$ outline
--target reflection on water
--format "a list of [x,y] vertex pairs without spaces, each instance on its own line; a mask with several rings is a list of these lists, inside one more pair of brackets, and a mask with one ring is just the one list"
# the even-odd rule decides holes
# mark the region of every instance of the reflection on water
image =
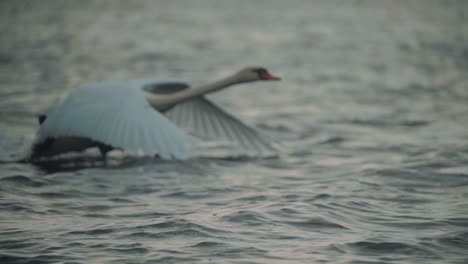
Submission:
[[[314,263],[464,263],[468,258],[468,217],[468,148],[467,29],[468,7],[465,1],[296,1],[99,1],[1,1],[0,6],[0,116],[0,183],[0,259],[2,263],[27,262],[158,262]],[[126,157],[105,162],[95,156],[33,164],[8,162],[19,159],[31,144],[37,125],[36,115],[59,100],[78,85],[88,82],[136,79],[183,80],[198,83],[225,75],[245,65],[265,65],[284,79],[277,83],[240,85],[216,94],[213,98],[248,123],[281,141],[279,157],[267,159],[229,157],[217,158],[202,157],[182,162]]]

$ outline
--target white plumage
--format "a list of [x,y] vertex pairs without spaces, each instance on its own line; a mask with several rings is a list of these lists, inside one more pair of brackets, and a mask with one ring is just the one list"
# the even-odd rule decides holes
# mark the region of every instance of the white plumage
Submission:
[[215,82],[190,88],[184,83],[172,82],[160,83],[148,81],[133,81],[118,83],[100,83],[81,86],[70,94],[64,101],[39,118],[41,125],[37,133],[29,158],[33,159],[75,151],[80,151],[92,147],[98,147],[104,156],[110,149],[119,149],[151,156],[156,155],[164,159],[185,159],[194,155],[195,139],[181,128],[198,137],[232,142],[249,152],[253,151],[259,155],[275,150],[268,140],[258,132],[247,126],[207,99],[204,95],[238,83],[266,80],[280,80],[269,73],[266,69],[249,67],[235,74]]
[[182,159],[191,157],[194,143],[192,138],[173,124],[163,115],[153,109],[145,99],[143,92],[140,87],[136,87],[129,83],[107,83],[103,84],[94,84],[83,86],[74,91],[59,105],[47,113],[47,117],[38,130],[36,144],[43,142],[48,138],[78,137],[91,139],[118,148],[137,153],[142,153],[146,155],[158,155],[165,159],[175,158]]

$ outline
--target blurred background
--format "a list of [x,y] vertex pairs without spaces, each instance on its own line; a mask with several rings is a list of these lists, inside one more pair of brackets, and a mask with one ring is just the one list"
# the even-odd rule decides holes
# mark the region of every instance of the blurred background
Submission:
[[[281,142],[280,157],[274,160],[223,161],[196,160],[181,164],[151,162],[114,170],[101,168],[52,174],[27,164],[0,164],[2,208],[2,247],[5,260],[64,260],[87,261],[99,259],[105,261],[139,258],[146,260],[169,260],[195,262],[210,259],[214,262],[276,263],[317,261],[336,263],[417,263],[466,262],[468,197],[468,2],[463,0],[327,1],[292,0],[250,1],[207,0],[193,1],[3,1],[0,7],[0,160],[18,159],[32,142],[37,126],[36,116],[83,83],[135,79],[180,80],[195,84],[221,77],[247,65],[261,65],[283,78],[283,82],[237,86],[216,94],[214,99],[247,123],[271,135]],[[160,235],[168,229],[175,232],[169,237]],[[147,227],[154,222],[168,225]],[[147,232],[143,239],[134,234]],[[102,256],[92,249],[100,248]]]

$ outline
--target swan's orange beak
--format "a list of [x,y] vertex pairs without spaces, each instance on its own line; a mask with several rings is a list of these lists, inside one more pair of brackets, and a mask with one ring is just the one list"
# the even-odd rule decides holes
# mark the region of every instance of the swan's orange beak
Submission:
[[270,74],[271,73],[266,72],[264,74],[263,72],[260,76],[261,79],[264,80],[281,80],[281,78]]

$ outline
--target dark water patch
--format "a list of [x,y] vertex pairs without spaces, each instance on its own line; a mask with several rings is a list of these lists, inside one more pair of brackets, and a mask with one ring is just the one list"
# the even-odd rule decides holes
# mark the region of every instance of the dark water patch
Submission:
[[251,211],[239,211],[222,217],[222,220],[225,221],[250,226],[257,226],[267,224],[267,225],[271,223],[271,221],[266,217],[258,213]]
[[282,208],[278,210],[273,210],[269,212],[270,214],[283,217],[289,217],[300,216],[304,213],[296,209],[290,208]]
[[105,249],[111,247],[111,244],[109,243],[91,243],[93,244],[88,244],[87,246],[88,248],[97,249]]
[[392,255],[396,254],[399,255],[412,256],[416,256],[429,259],[436,259],[441,258],[430,250],[420,246],[406,243],[398,242],[378,242],[360,241],[358,242],[348,243],[347,246],[354,250],[358,250],[361,254],[366,255],[387,255],[385,254]]
[[265,250],[255,247],[237,247],[235,248],[231,248],[214,253],[215,256],[222,256],[232,258],[244,258],[247,256],[255,256],[264,258],[268,257],[266,255],[269,251]]
[[452,162],[448,163],[447,161],[441,160],[440,161],[434,160],[430,160],[426,159],[423,161],[416,162],[416,164],[412,164],[412,161],[408,162],[408,165],[404,168],[410,169],[426,171],[429,171],[429,169],[445,169],[452,166]]
[[139,229],[163,229],[179,227],[195,226],[196,227],[198,225],[182,220],[169,220],[167,221],[149,224],[140,225],[135,228]]
[[407,91],[405,92],[416,94],[426,93],[433,94],[442,93],[446,93],[447,91],[446,87],[435,86],[420,84],[422,83],[412,83],[407,87]]
[[134,239],[136,238],[141,239],[171,239],[184,237],[185,238],[216,238],[216,235],[213,235],[204,231],[191,228],[179,228],[169,231],[136,231],[121,237]]
[[378,119],[353,119],[349,121],[348,122],[353,125],[366,126],[368,126],[380,128],[403,127],[419,127],[426,126],[430,124],[430,122],[425,120],[395,120],[394,118],[382,117]]
[[210,192],[189,192],[181,191],[177,191],[175,192],[168,193],[166,194],[160,195],[160,197],[169,198],[190,199],[203,199],[214,195]]
[[136,185],[131,185],[125,188],[124,195],[135,195],[150,194],[157,193],[161,191],[161,188],[155,186],[147,185],[142,185],[140,184]]
[[158,256],[154,257],[148,257],[148,261],[147,259],[146,263],[172,263],[174,264],[179,263],[193,263],[201,261],[201,259],[192,257],[185,257],[167,256]]
[[413,166],[415,165],[404,168],[396,169],[381,169],[368,172],[369,173],[378,175],[387,179],[392,179],[395,181],[387,181],[387,184],[390,184],[394,186],[399,186],[409,191],[416,191],[416,189],[448,187],[455,187],[468,185],[468,177],[464,174],[447,174],[439,173],[429,169],[423,165]]
[[1,203],[0,204],[0,208],[3,212],[3,210],[6,212],[14,212],[26,214],[31,214],[33,215],[38,214],[42,215],[46,213],[32,208],[32,206],[30,205],[16,204],[9,202],[3,202]]
[[66,215],[68,212],[65,210],[49,209],[45,211],[47,212],[46,213],[49,215]]
[[347,139],[343,137],[331,137],[319,142],[319,144],[330,145],[340,145],[345,142],[347,141]]
[[461,218],[451,218],[444,220],[442,220],[443,223],[454,226],[460,227],[464,227],[468,228],[468,218],[464,218],[460,217]]
[[235,199],[236,201],[249,203],[253,203],[265,201],[273,199],[271,197],[264,195],[247,195],[249,196],[240,197]]
[[168,216],[172,215],[168,213],[156,212],[138,212],[134,213],[118,214],[113,214],[112,217],[123,218],[129,218],[146,219],[144,218],[156,219],[162,217]]
[[76,208],[76,210],[88,212],[103,212],[119,207],[108,205],[90,205],[86,206],[80,206]]
[[285,195],[284,195],[280,198],[285,202],[296,202],[301,200],[304,198],[301,195],[297,194],[287,194]]
[[11,54],[1,53],[0,54],[0,64],[9,64],[13,63],[15,58]]
[[0,245],[2,249],[7,250],[13,250],[30,248],[37,247],[37,243],[36,242],[32,242],[25,240],[21,239],[17,239],[15,240],[0,240]]
[[226,243],[219,242],[213,241],[204,241],[197,243],[189,247],[195,248],[210,249],[215,248],[228,247],[232,246]]
[[[462,232],[458,232],[454,233],[446,234],[444,236],[437,238],[437,242],[442,244],[464,250],[468,247],[468,232],[464,231]],[[466,257],[468,258],[468,253],[466,253]]]
[[96,228],[98,229],[82,230],[77,230],[68,232],[67,235],[83,235],[87,236],[104,235],[110,234],[118,231],[117,229],[113,228]]
[[115,197],[114,198],[110,198],[109,201],[111,202],[118,203],[131,204],[136,203],[135,201],[127,198]]
[[137,234],[145,236],[145,235],[149,235],[152,237],[157,236],[167,237],[173,235],[203,236],[223,236],[230,233],[224,230],[217,228],[210,227],[205,225],[195,223],[185,220],[167,220],[167,221],[151,224],[145,224],[136,226],[129,228],[135,232],[131,236]]
[[[356,200],[354,201],[349,201],[341,203],[337,202],[332,202],[325,204],[317,204],[318,207],[326,209],[333,211],[334,210],[345,210],[349,212],[358,213],[360,214],[365,213],[375,214],[380,215],[378,214],[382,211],[382,207],[378,206],[377,206],[369,201],[360,200]],[[374,196],[373,199],[375,199]]]
[[28,264],[36,264],[34,263],[41,264],[46,264],[51,262],[47,260],[39,260],[35,258],[31,257],[24,256],[23,254],[17,254],[19,255],[11,254],[4,254],[0,253],[0,263],[9,263]]
[[42,181],[36,180],[34,180],[30,177],[29,177],[22,175],[15,175],[13,176],[9,176],[1,178],[0,181],[1,182],[7,183],[11,183],[15,185],[33,187],[41,187],[45,185],[47,185],[47,183]]
[[105,249],[107,253],[108,252],[112,254],[114,253],[121,254],[128,254],[132,255],[137,254],[135,255],[145,254],[149,252],[151,252],[151,250],[143,246],[139,243],[136,243],[132,244],[120,245]]
[[421,172],[414,170],[398,168],[394,169],[390,169],[379,169],[372,172],[380,176],[387,177],[392,177],[411,180],[413,179],[416,180],[419,178],[424,177],[424,176]]
[[[390,203],[398,204],[402,208],[411,208],[415,206],[416,205],[420,205],[431,204],[438,201],[435,198],[423,196],[421,197],[417,197],[416,198],[414,194],[402,194],[398,195],[394,195],[389,197],[380,197],[376,198],[376,200],[383,201]],[[409,192],[416,192],[421,193],[421,192],[412,188],[408,188],[406,187],[402,190]]]
[[325,193],[322,193],[318,194],[310,198],[308,198],[304,200],[305,202],[309,202],[325,200],[329,199],[333,197],[332,195]]
[[40,264],[44,263],[44,264],[56,262],[71,262],[75,260],[75,258],[66,256],[54,255],[41,255],[33,256],[29,257],[22,254],[14,255],[16,254],[0,254],[0,263],[10,263],[31,264]]
[[306,230],[321,230],[325,228],[328,229],[347,229],[347,228],[341,225],[327,220],[322,218],[314,218],[310,219],[301,221],[292,221],[286,222],[287,224]]
[[[86,213],[81,216],[83,217],[93,218],[102,219],[114,219],[115,216],[110,214],[93,213]],[[61,212],[58,212],[58,214],[61,214]]]
[[462,45],[456,45],[451,42],[429,42],[423,41],[420,48],[426,52],[437,56],[442,60],[446,60],[455,66],[462,69],[468,67],[468,58],[466,48]]
[[174,56],[169,56],[169,54],[161,53],[150,52],[147,52],[143,53],[137,54],[130,58],[129,61],[130,62],[132,63],[143,62],[160,61],[164,59],[174,59]]
[[66,199],[79,197],[81,196],[79,192],[68,190],[64,190],[61,192],[43,192],[35,194],[36,196],[47,199]]
[[405,220],[405,216],[398,220],[395,220],[396,217],[381,218],[373,217],[369,217],[367,218],[363,218],[362,221],[371,224],[377,224],[384,227],[389,228],[397,229],[399,230],[403,229],[420,230],[436,230],[445,226],[442,222],[439,222],[431,220],[430,219],[426,220],[413,221]]

